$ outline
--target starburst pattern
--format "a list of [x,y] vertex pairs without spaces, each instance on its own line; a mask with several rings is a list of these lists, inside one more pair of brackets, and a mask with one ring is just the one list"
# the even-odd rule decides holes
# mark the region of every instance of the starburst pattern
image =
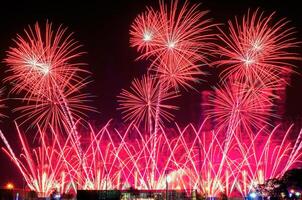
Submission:
[[272,103],[268,97],[267,99],[267,93],[260,93],[258,89],[253,90],[249,90],[242,92],[243,90],[235,85],[225,83],[223,87],[215,90],[215,96],[213,96],[211,102],[216,106],[212,109],[208,113],[211,117],[215,119],[219,126],[223,126],[232,127],[232,130],[239,129],[243,131],[251,132],[251,128],[261,129],[264,125],[269,124],[267,120],[270,117],[278,117],[272,113]]
[[[26,123],[30,123],[32,127],[38,125],[43,129],[41,130],[46,130],[50,126],[54,127],[58,129],[57,131],[62,131],[70,128],[70,123],[68,120],[70,119],[65,116],[71,115],[75,121],[82,120],[86,116],[85,111],[90,111],[95,112],[95,109],[91,106],[86,104],[91,101],[90,99],[90,95],[85,93],[80,93],[79,90],[83,89],[86,85],[86,83],[79,83],[68,88],[63,94],[50,96],[32,96],[29,98],[22,98],[19,100],[24,101],[25,105],[20,106],[14,109],[15,112],[18,112],[22,114],[17,118],[17,121],[21,120],[21,124]],[[64,109],[67,105],[68,110]]]
[[172,106],[166,102],[177,97],[179,95],[174,92],[170,92],[168,89],[159,87],[162,87],[157,80],[152,78],[148,76],[143,76],[141,80],[135,79],[132,83],[130,91],[122,90],[121,94],[118,96],[119,100],[118,101],[120,106],[119,108],[123,114],[125,119],[129,121],[133,121],[138,125],[142,123],[147,127],[149,127],[150,120],[153,124],[156,116],[156,110],[158,106],[160,110],[159,115],[159,120],[161,124],[165,120],[171,120],[173,116],[170,112],[177,109],[177,106]]
[[143,54],[138,58],[151,58],[153,61],[170,59],[172,57],[180,57],[186,61],[193,65],[196,60],[206,62],[207,60],[207,54],[213,46],[213,40],[214,36],[211,32],[213,25],[210,20],[205,17],[208,11],[198,11],[198,5],[191,5],[186,1],[181,8],[178,4],[178,0],[172,1],[170,5],[166,5],[164,1],[160,1],[160,6],[159,11],[155,11],[151,8],[141,15],[135,20],[130,32],[131,36],[131,45],[141,50],[144,45],[145,48]]
[[67,29],[61,26],[56,30],[54,30],[51,23],[46,22],[45,29],[41,29],[40,25],[37,22],[34,27],[29,26],[25,31],[24,36],[18,35],[14,41],[16,45],[11,47],[7,53],[7,57],[4,61],[9,67],[8,71],[9,75],[5,80],[13,85],[13,89],[12,92],[18,93],[25,90],[29,96],[33,95],[52,96],[54,91],[60,90],[64,90],[65,87],[72,87],[73,84],[83,80],[79,74],[79,73],[88,71],[81,68],[84,64],[77,61],[77,58],[83,54],[83,52],[79,50],[80,46],[72,37],[72,34],[67,34]]
[[242,80],[251,80],[258,79],[262,77],[278,80],[283,74],[292,72],[292,66],[294,66],[291,61],[300,59],[299,56],[291,51],[291,50],[299,45],[295,38],[293,28],[289,27],[289,22],[284,19],[274,22],[274,13],[267,16],[262,11],[257,10],[251,14],[250,10],[247,15],[241,21],[241,25],[239,20],[235,17],[235,22],[229,21],[229,32],[227,33],[219,28],[221,33],[219,37],[223,43],[218,46],[216,53],[222,57],[219,61],[215,62],[219,66],[224,67],[223,76],[222,76],[224,80],[233,76],[237,79]]

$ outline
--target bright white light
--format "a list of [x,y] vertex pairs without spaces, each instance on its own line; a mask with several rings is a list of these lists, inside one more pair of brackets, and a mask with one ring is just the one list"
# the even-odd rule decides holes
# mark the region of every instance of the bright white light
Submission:
[[298,198],[301,194],[300,192],[295,192],[295,194]]
[[247,67],[255,62],[254,61],[254,60],[248,57],[244,59],[241,60],[244,62]]
[[167,176],[167,181],[169,184],[172,180],[170,176]]
[[40,63],[35,60],[31,60],[27,62],[29,63],[28,64],[36,70],[41,72],[42,74],[47,75],[50,71],[50,65],[49,65],[45,63]]
[[54,197],[54,199],[60,199],[61,197],[61,195],[59,194],[55,194]]
[[253,192],[249,194],[250,197],[254,199],[255,197],[256,199],[257,195],[255,192]]
[[173,49],[175,46],[175,42],[174,41],[170,41],[169,43],[168,41],[168,48]]
[[50,70],[49,71],[50,67],[48,64],[42,64],[44,63],[40,64],[40,69],[44,75],[48,74]]
[[152,39],[152,34],[149,32],[145,32],[143,36],[143,40],[146,42],[153,40]]
[[261,43],[257,40],[252,44],[252,46],[254,51],[258,51],[262,49]]

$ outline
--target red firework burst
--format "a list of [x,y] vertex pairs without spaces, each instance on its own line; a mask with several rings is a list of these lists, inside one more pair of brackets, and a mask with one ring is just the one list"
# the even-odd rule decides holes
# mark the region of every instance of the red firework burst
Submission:
[[194,88],[193,84],[199,82],[200,78],[199,79],[200,75],[204,75],[205,74],[201,69],[201,65],[193,64],[190,62],[188,62],[182,58],[177,58],[175,57],[174,59],[170,59],[166,61],[161,61],[157,62],[152,66],[151,70],[155,72],[162,82],[169,87],[173,87],[173,88],[177,89],[180,87],[182,87],[186,89],[189,88]]
[[224,84],[224,87],[220,89],[216,89],[216,93],[212,100],[214,105],[214,109],[208,112],[211,117],[213,117],[220,127],[227,126],[233,130],[237,129],[245,130],[250,132],[252,128],[261,129],[265,124],[269,124],[267,120],[270,117],[278,117],[272,113],[272,103],[266,92],[260,92],[260,89],[256,88],[258,86],[254,85],[255,89],[247,90],[243,92],[242,88],[238,88],[235,84],[232,85]]
[[67,116],[71,116],[75,121],[82,120],[85,115],[84,111],[95,111],[95,109],[91,106],[85,104],[90,101],[89,99],[90,95],[84,93],[80,93],[79,90],[80,90],[87,85],[84,83],[79,83],[67,89],[64,93],[56,95],[50,96],[33,96],[33,95],[29,98],[22,98],[19,100],[25,101],[26,105],[18,107],[13,110],[22,114],[16,120],[22,120],[22,124],[29,122],[33,126],[40,126],[44,131],[50,125],[57,131],[69,130],[70,126],[74,125]]
[[11,47],[7,53],[7,57],[4,61],[9,67],[10,75],[4,80],[11,82],[13,86],[12,92],[26,91],[29,96],[33,95],[52,96],[53,91],[62,90],[66,87],[72,87],[73,84],[82,80],[79,74],[81,72],[85,72],[87,71],[81,68],[84,64],[77,62],[75,58],[79,57],[84,52],[79,51],[80,45],[72,38],[72,34],[67,34],[67,28],[62,28],[62,25],[56,30],[54,30],[51,23],[46,22],[45,30],[42,30],[37,22],[34,27],[29,26],[25,31],[24,36],[18,35],[14,41],[16,46]]
[[[173,57],[181,57],[192,64],[197,60],[206,62],[207,60],[206,56],[213,45],[211,41],[213,40],[214,36],[211,32],[212,25],[211,20],[204,18],[208,11],[198,11],[198,5],[189,6],[188,2],[185,2],[183,6],[179,8],[177,0],[171,2],[170,6],[167,6],[164,1],[160,1],[160,8],[158,12],[156,12],[152,9],[148,9],[145,13],[137,17],[132,26],[130,31],[131,37],[131,46],[137,47],[139,51],[144,50],[142,55],[138,58],[151,58],[154,60],[165,60],[172,56]],[[190,59],[194,57],[194,61]]]
[[148,10],[142,14],[138,15],[131,26],[130,33],[131,37],[130,38],[130,43],[131,47],[136,47],[139,52],[144,53],[149,52],[155,48],[156,48],[156,41],[158,38],[159,32],[158,28],[161,26],[158,23],[158,18],[157,14],[152,8],[148,8]]
[[[118,101],[120,106],[119,109],[121,110],[125,120],[130,121],[134,121],[137,125],[144,123],[145,127],[151,127],[153,126],[149,123],[153,123],[157,120],[161,123],[165,120],[170,120],[174,117],[170,112],[171,110],[175,110],[178,108],[172,105],[166,104],[167,101],[175,98],[179,95],[172,91],[172,93],[162,86],[157,80],[152,78],[148,76],[143,76],[141,80],[135,79],[132,83],[130,92],[123,89],[121,93],[118,97]],[[160,119],[155,119],[157,116],[156,112],[159,108],[158,118]]]
[[243,17],[241,25],[237,18],[235,18],[235,23],[229,21],[229,32],[227,33],[220,29],[221,34],[219,37],[223,43],[218,46],[217,54],[223,58],[215,63],[225,68],[222,74],[224,80],[233,76],[237,79],[242,80],[258,79],[262,77],[267,77],[271,79],[279,79],[282,74],[292,72],[292,66],[291,61],[299,59],[298,54],[290,52],[290,49],[297,47],[298,43],[293,36],[294,32],[293,28],[288,28],[288,22],[284,19],[274,22],[274,12],[266,17],[263,12],[257,10],[251,14],[249,10],[248,15]]

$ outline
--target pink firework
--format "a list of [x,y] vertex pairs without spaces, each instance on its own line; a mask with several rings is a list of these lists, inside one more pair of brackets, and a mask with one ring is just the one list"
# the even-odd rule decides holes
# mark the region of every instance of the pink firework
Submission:
[[[177,90],[181,87],[185,89],[190,88],[194,88],[194,84],[198,83],[200,79],[200,75],[204,75],[205,74],[201,69],[201,65],[193,64],[189,62],[182,58],[175,58],[165,61],[159,61],[154,64],[151,68],[151,70],[155,72],[158,76],[163,84],[164,84]],[[192,58],[189,60],[193,61],[194,59]]]
[[81,56],[83,52],[79,51],[80,45],[72,38],[72,34],[67,34],[67,29],[60,26],[55,32],[52,28],[52,25],[46,22],[45,33],[42,32],[38,23],[35,24],[34,29],[29,26],[28,30],[25,30],[25,37],[19,35],[15,41],[16,47],[11,47],[7,53],[7,57],[4,62],[11,68],[8,70],[11,74],[5,81],[10,81],[13,85],[12,91],[17,93],[24,91],[27,95],[22,99],[27,101],[28,105],[16,109],[25,112],[20,118],[30,117],[24,120],[34,119],[34,124],[41,123],[43,130],[46,130],[46,126],[50,125],[57,130],[63,127],[67,132],[72,130],[74,137],[77,142],[78,151],[81,155],[81,148],[79,142],[79,136],[75,126],[75,121],[74,117],[79,117],[79,110],[90,108],[82,104],[85,100],[85,95],[72,96],[81,89],[85,80],[81,77],[81,73],[87,71],[81,68],[84,64],[76,61],[77,58]]
[[300,59],[296,53],[292,53],[291,49],[297,47],[298,43],[295,39],[293,28],[288,27],[288,22],[284,19],[275,22],[273,19],[274,17],[274,12],[266,17],[263,12],[257,10],[251,14],[249,10],[248,15],[243,17],[241,24],[239,20],[235,19],[235,23],[229,21],[229,32],[227,33],[220,29],[221,35],[218,35],[222,42],[222,45],[218,45],[217,54],[223,58],[215,63],[224,68],[223,75],[224,80],[233,76],[236,79],[243,80],[258,79],[265,76],[271,79],[277,79],[281,76],[292,71],[291,67],[292,67],[291,61]]
[[33,29],[30,25],[25,31],[24,36],[18,35],[14,41],[15,45],[8,50],[7,57],[4,61],[9,67],[8,71],[9,75],[5,80],[10,82],[13,86],[13,92],[20,93],[18,92],[25,91],[29,96],[33,95],[52,96],[53,91],[62,90],[66,87],[72,87],[73,84],[82,80],[79,73],[87,71],[81,68],[84,64],[76,61],[76,59],[84,53],[79,50],[80,46],[72,37],[72,34],[67,34],[67,29],[60,26],[57,30],[54,30],[51,23],[46,22],[45,29],[42,30],[37,22]]
[[[95,111],[95,109],[87,104],[90,100],[89,99],[90,95],[83,93],[79,93],[81,89],[87,85],[81,82],[69,87],[65,90],[63,94],[50,96],[33,95],[29,98],[25,97],[20,99],[26,103],[26,105],[20,106],[13,110],[22,114],[16,119],[22,121],[21,124],[25,123],[29,123],[33,126],[40,126],[42,129],[44,131],[51,126],[56,129],[57,132],[64,132],[64,130],[68,131],[71,126],[68,116],[71,115],[72,119],[76,121],[81,120],[86,116],[85,111]],[[68,107],[68,110],[65,108]]]
[[[160,1],[160,5],[159,12],[149,8],[146,12],[138,17],[133,24],[130,31],[131,37],[131,46],[139,48],[138,50],[144,49],[143,54],[138,58],[150,58],[154,61],[158,60],[166,60],[172,57],[180,57],[194,65],[195,60],[206,62],[207,60],[206,56],[213,45],[212,43],[214,36],[211,32],[213,25],[210,20],[205,17],[208,11],[198,11],[198,5],[189,6],[189,2],[185,2],[182,8],[178,6],[178,0],[172,1],[170,5],[166,5],[164,1]],[[190,60],[193,56],[194,60]]]
[[152,127],[156,119],[157,115],[157,111],[159,108],[159,122],[161,123],[165,120],[171,120],[174,116],[169,112],[172,110],[176,110],[178,107],[171,105],[167,104],[167,100],[168,101],[175,98],[179,96],[179,95],[172,91],[172,92],[162,86],[157,80],[152,78],[149,76],[143,76],[141,80],[135,79],[132,83],[130,91],[122,90],[121,94],[118,97],[118,101],[120,105],[119,109],[122,110],[124,117],[127,121],[133,121],[139,125],[144,123],[145,127]]
[[[86,190],[111,189],[128,189],[132,187],[139,189],[165,189],[167,179],[169,189],[178,190],[185,190],[188,194],[194,189],[208,197],[217,197],[221,192],[225,192],[228,196],[246,196],[255,185],[273,177],[280,177],[288,170],[300,165],[302,161],[302,132],[295,136],[295,140],[289,140],[292,136],[292,127],[286,130],[277,127],[269,134],[260,130],[256,135],[245,134],[239,137],[235,134],[227,149],[223,146],[227,142],[223,130],[204,131],[203,125],[196,127],[189,125],[182,129],[178,127],[165,130],[162,126],[157,134],[148,136],[142,132],[133,124],[122,130],[113,129],[108,123],[97,132],[90,125],[89,134],[80,141],[83,148],[83,159],[77,155],[77,147],[73,140],[72,132],[63,143],[56,137],[57,133],[53,132],[54,139],[49,141],[44,133],[40,132],[41,143],[40,147],[31,152],[24,137],[18,132],[23,151],[21,158],[17,157],[2,133],[0,135],[6,147],[4,150],[17,167],[31,189],[47,194],[51,187],[61,187],[63,191],[74,190],[77,185]],[[154,139],[158,145],[154,149]]]
[[[291,138],[293,130],[293,124],[287,130],[283,130],[277,125],[271,133],[267,134],[262,130],[251,137],[237,138],[235,145],[235,149],[242,155],[234,154],[241,159],[240,163],[233,167],[239,172],[235,178],[238,183],[239,181],[238,190],[245,196],[258,184],[263,184],[265,180],[276,178],[281,178],[284,173],[288,170],[301,165],[302,145],[302,138],[301,129],[293,141]],[[232,155],[228,156],[232,159]]]
[[131,47],[136,47],[139,52],[144,53],[149,52],[155,48],[156,48],[156,41],[158,38],[159,32],[158,28],[160,28],[160,24],[158,24],[158,14],[151,8],[148,9],[148,10],[141,14],[136,17],[132,25],[131,24],[130,35],[131,35],[130,39],[130,43]]
[[214,107],[209,113],[210,117],[214,118],[220,127],[228,127],[231,132],[237,129],[250,132],[254,128],[258,129],[263,127],[264,125],[269,124],[267,120],[271,115],[277,117],[273,114],[271,112],[272,103],[269,98],[267,100],[267,92],[260,93],[257,88],[245,91],[235,85],[229,84],[224,84],[224,87],[220,89],[216,89],[216,93],[212,100]]
[[2,132],[0,130],[0,136],[6,147],[7,148],[3,147],[2,149],[6,155],[10,158],[17,168],[22,175],[28,186],[30,190],[36,191],[39,197],[48,197],[54,188],[63,193],[70,192],[75,192],[75,186],[69,174],[67,166],[65,162],[68,158],[72,157],[70,149],[68,145],[70,142],[70,138],[66,139],[65,143],[60,141],[57,136],[57,133],[53,133],[52,141],[40,130],[38,135],[40,140],[40,146],[36,148],[32,148],[28,143],[26,137],[22,134],[17,125],[16,126],[18,133],[19,139],[22,149],[22,153],[17,157],[14,151],[9,144]]

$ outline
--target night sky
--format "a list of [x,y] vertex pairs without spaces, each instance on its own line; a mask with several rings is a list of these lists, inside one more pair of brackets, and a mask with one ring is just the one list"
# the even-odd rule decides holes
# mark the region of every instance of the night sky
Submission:
[[[0,6],[0,60],[5,59],[5,52],[12,43],[12,39],[19,33],[23,33],[23,29],[29,24],[33,25],[36,21],[44,25],[47,19],[56,26],[62,24],[68,27],[70,32],[74,32],[74,36],[83,46],[82,50],[89,54],[84,55],[82,60],[88,64],[87,69],[92,72],[91,77],[93,81],[86,90],[94,96],[93,104],[99,112],[90,114],[88,120],[98,124],[104,123],[113,117],[117,123],[121,121],[120,113],[116,110],[117,106],[116,97],[120,92],[122,88],[128,89],[133,78],[140,77],[145,73],[148,63],[141,61],[135,61],[138,55],[135,49],[129,47],[129,28],[136,15],[144,11],[145,6],[158,6],[158,1],[128,0],[112,1],[87,1],[52,1],[15,1],[11,0]],[[285,17],[291,21],[291,25],[296,27],[297,32],[296,36],[302,42],[302,17],[299,1],[268,0],[246,0],[239,3],[233,0],[211,0],[205,1],[189,0],[193,3],[202,3],[201,10],[210,10],[209,16],[217,23],[225,23],[236,16],[242,16],[250,8],[254,10],[259,7],[268,13],[276,11],[278,19]],[[200,93],[196,91],[183,91],[181,99],[178,104],[181,109],[175,113],[177,121],[181,124],[191,123],[200,124]],[[296,121],[301,122],[302,110],[302,77],[298,73],[293,75],[291,83],[287,88],[286,109],[284,118],[288,121]],[[8,181],[13,180],[22,188],[22,180],[16,169],[1,151],[0,156],[0,187]],[[9,101],[3,113],[9,117],[0,121],[0,127],[12,144],[16,136],[13,120],[17,115],[11,112],[15,105],[14,101]],[[205,69],[210,75],[201,77],[204,81],[196,87],[198,91],[207,90],[217,84],[217,69]],[[6,66],[1,62],[0,73],[1,80],[5,75]],[[302,73],[302,62],[297,62],[297,72]],[[2,83],[1,87],[5,86],[9,90],[9,85]],[[298,51],[302,54],[302,46]],[[0,141],[0,146],[4,145]]]

